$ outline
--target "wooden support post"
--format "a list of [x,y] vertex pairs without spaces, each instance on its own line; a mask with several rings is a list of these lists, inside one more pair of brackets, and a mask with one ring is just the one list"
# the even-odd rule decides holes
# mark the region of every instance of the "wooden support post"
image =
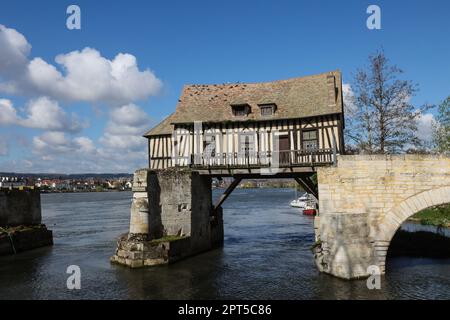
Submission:
[[319,198],[318,195],[318,184],[316,184],[312,181],[311,177],[305,177],[304,180],[307,181],[307,182],[311,187],[315,193],[316,198],[318,199]]
[[243,178],[241,177],[236,177],[238,178],[234,178],[233,182],[232,182],[221,196],[218,201],[214,206],[212,210],[212,215],[214,215],[216,211],[223,203],[229,196],[239,184],[241,182]]
[[306,192],[310,193],[316,197],[318,199],[319,199],[317,187],[312,181],[311,179],[306,177],[302,178],[298,177],[293,178],[297,181],[297,182]]

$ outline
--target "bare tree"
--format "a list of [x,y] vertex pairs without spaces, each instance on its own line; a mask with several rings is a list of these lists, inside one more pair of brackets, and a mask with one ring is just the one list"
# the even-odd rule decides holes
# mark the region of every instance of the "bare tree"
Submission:
[[351,87],[352,91],[346,99],[347,103],[346,109],[347,117],[346,136],[354,142],[356,148],[365,153],[393,153],[403,151],[410,146],[418,146],[420,142],[416,135],[417,127],[416,120],[425,108],[417,109],[410,103],[410,99],[414,96],[418,89],[411,81],[403,80],[399,78],[403,71],[397,67],[391,65],[382,50],[373,55],[369,56],[369,64],[363,69],[358,69]]
[[442,153],[450,153],[450,95],[446,100],[441,103],[438,108],[438,113],[436,117],[436,121],[433,127],[433,138],[436,149],[437,152]]

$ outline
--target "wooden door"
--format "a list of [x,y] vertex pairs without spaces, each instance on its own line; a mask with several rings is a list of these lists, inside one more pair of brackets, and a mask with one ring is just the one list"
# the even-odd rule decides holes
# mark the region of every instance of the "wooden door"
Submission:
[[283,135],[279,136],[279,161],[280,165],[287,165],[291,162],[289,162],[290,154],[290,146],[289,135]]

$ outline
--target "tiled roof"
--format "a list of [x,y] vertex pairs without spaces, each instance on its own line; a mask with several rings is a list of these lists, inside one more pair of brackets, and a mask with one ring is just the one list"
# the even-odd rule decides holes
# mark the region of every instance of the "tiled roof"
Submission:
[[[170,124],[183,123],[191,123],[195,121],[212,122],[247,121],[301,118],[321,115],[343,113],[342,92],[342,83],[340,70],[316,75],[277,81],[260,83],[247,83],[200,85],[186,85],[183,90],[175,112],[145,135],[166,134],[171,133],[173,126]],[[251,112],[246,116],[233,116],[231,104],[248,104],[251,108]],[[258,105],[272,103],[277,105],[276,112],[271,116],[262,116]]]
[[171,134],[174,128],[173,124],[172,126],[171,124],[173,116],[176,113],[172,113],[163,120],[160,123],[144,134],[144,137],[159,135],[164,135]]

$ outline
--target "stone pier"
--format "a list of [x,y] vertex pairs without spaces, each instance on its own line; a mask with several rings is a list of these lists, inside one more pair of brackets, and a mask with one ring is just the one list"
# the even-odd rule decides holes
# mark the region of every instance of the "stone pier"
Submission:
[[42,223],[41,213],[40,190],[33,188],[0,188],[0,255],[14,254],[23,251],[29,250],[40,247],[52,245],[53,243],[52,231],[47,229]]
[[170,169],[158,170],[142,169],[135,172],[133,184],[133,199],[131,207],[130,226],[129,232],[119,238],[115,255],[111,258],[111,262],[128,266],[133,268],[170,263],[194,254],[209,250],[223,244],[223,223],[221,210],[215,211],[215,216],[211,216],[212,202],[211,177],[203,176],[187,168],[168,168]]

